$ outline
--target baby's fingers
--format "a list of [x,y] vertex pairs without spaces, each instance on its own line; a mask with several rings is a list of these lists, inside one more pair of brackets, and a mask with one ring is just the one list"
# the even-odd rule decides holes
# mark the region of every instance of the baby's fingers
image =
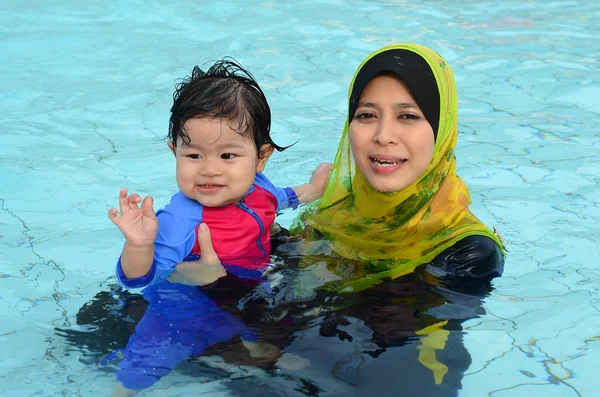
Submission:
[[146,196],[143,201],[141,206],[143,211],[144,215],[149,218],[156,219],[156,217],[155,213],[153,209],[153,200],[152,196]]
[[127,190],[126,188],[122,188],[120,189],[119,198],[119,209],[121,213],[122,214],[128,210],[129,208],[127,194]]
[[138,204],[142,202],[142,198],[137,193],[133,193],[135,194],[131,194],[127,199],[128,201],[128,205],[129,209],[138,208]]
[[114,224],[118,226],[119,221],[120,217],[117,210],[113,208],[112,208],[108,210],[108,215],[110,219]]
[[323,190],[324,190],[326,184],[330,175],[333,165],[332,163],[323,163],[316,167],[312,174],[310,182],[314,185]]

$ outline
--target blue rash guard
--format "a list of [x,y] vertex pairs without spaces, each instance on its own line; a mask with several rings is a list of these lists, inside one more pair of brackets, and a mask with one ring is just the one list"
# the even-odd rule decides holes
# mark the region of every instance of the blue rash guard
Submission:
[[300,201],[292,188],[276,188],[263,173],[257,173],[254,183],[239,203],[218,207],[205,207],[197,201],[188,198],[180,192],[176,193],[165,208],[156,212],[159,224],[157,237],[154,246],[154,260],[147,275],[136,278],[128,278],[124,275],[119,257],[116,270],[119,283],[126,288],[141,288],[166,279],[178,263],[187,260],[197,260],[201,254],[197,239],[197,231],[200,223],[205,222],[211,231],[213,246],[223,265],[232,264],[249,269],[263,270],[269,265],[270,243],[270,227],[274,221],[277,212],[289,207],[296,208]]

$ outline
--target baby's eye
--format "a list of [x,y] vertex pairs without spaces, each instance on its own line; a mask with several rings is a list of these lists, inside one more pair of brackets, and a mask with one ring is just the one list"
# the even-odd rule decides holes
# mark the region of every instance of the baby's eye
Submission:
[[223,153],[221,156],[221,158],[227,160],[232,159],[237,156],[236,155],[231,153]]
[[201,158],[199,154],[188,154],[186,157],[193,159],[199,159]]

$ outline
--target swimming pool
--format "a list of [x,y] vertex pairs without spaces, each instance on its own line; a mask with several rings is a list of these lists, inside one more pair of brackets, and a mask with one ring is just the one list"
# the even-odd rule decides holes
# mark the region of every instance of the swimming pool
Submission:
[[[299,143],[271,159],[266,170],[275,182],[284,186],[307,178],[316,164],[333,158],[345,117],[347,86],[357,65],[372,49],[395,41],[413,41],[433,47],[450,62],[456,75],[459,94],[461,136],[457,155],[459,172],[471,189],[474,213],[502,233],[510,251],[504,276],[494,282],[495,289],[484,303],[486,314],[465,323],[464,343],[472,358],[462,380],[461,396],[596,396],[598,382],[595,370],[600,354],[600,236],[600,148],[600,79],[597,26],[600,7],[592,2],[574,1],[438,2],[378,1],[343,1],[269,2],[253,5],[241,0],[198,5],[193,2],[168,3],[155,1],[26,3],[9,0],[0,5],[0,113],[0,312],[0,396],[63,395],[103,395],[115,386],[114,374],[81,360],[82,355],[70,350],[54,329],[74,327],[77,310],[111,282],[122,239],[105,214],[115,203],[120,186],[155,196],[157,208],[163,205],[175,189],[174,164],[164,141],[174,80],[190,73],[192,66],[230,54],[255,74],[272,107],[274,139],[280,145]],[[209,382],[174,373],[145,395],[197,395],[201,389],[220,396],[232,392],[221,382]],[[309,328],[289,349],[310,357],[318,342],[318,334]],[[333,364],[322,358],[319,377],[307,378],[326,390]],[[370,339],[365,324],[351,323],[355,346]],[[288,226],[294,214],[282,216],[281,223]],[[255,380],[265,376],[257,368]],[[239,378],[250,377],[240,369]]]

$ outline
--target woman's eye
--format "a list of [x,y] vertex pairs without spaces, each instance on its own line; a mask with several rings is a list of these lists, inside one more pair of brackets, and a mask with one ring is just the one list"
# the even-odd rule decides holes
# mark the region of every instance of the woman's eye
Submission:
[[221,156],[221,158],[227,160],[232,159],[237,156],[236,155],[231,153],[223,153]]
[[419,120],[421,117],[419,115],[413,114],[407,113],[409,114],[402,114],[398,117],[402,119],[413,120]]
[[373,118],[376,116],[370,113],[359,113],[354,117],[357,119],[368,119]]

